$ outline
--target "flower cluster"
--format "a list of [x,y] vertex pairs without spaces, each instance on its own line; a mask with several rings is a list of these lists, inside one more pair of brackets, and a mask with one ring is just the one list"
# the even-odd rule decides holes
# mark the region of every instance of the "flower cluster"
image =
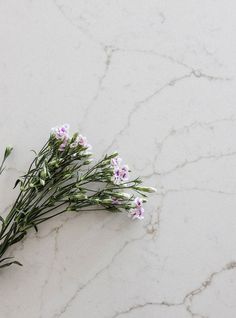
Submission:
[[92,148],[90,144],[88,142],[86,137],[80,134],[78,136],[77,134],[75,138],[70,139],[69,130],[69,126],[68,124],[64,124],[64,125],[57,127],[52,128],[51,131],[51,135],[55,137],[57,140],[61,141],[59,148],[60,151],[64,151],[66,147],[66,146],[70,144],[70,148],[75,148],[79,146],[80,146],[89,150]]
[[[27,233],[29,229],[34,228],[37,232],[40,224],[63,213],[96,210],[106,210],[112,212],[119,212],[126,211],[131,218],[140,220],[144,218],[144,210],[143,205],[147,193],[155,192],[154,188],[141,186],[142,182],[139,178],[134,179],[130,179],[130,171],[127,165],[123,163],[117,152],[105,156],[97,162],[93,162],[90,151],[91,147],[88,142],[86,137],[78,133],[73,134],[70,138],[69,131],[69,125],[65,124],[58,127],[52,128],[50,137],[40,151],[35,153],[35,157],[25,175],[19,178],[15,183],[15,187],[19,185],[19,194],[9,213],[5,219],[0,216],[0,268],[8,266],[12,264],[21,264],[13,260],[9,261],[5,254],[9,247],[21,240]],[[6,158],[10,155],[12,148],[8,147],[5,152],[2,163],[0,166],[0,175],[3,171]],[[141,197],[135,197],[134,193],[138,193]]]
[[55,127],[51,129],[51,133],[56,139],[61,141],[61,143],[59,149],[61,151],[63,151],[65,148],[68,142],[69,138],[69,125],[67,124],[65,124],[59,127]]
[[75,148],[79,146],[78,145],[82,146],[83,147],[88,149],[88,150],[92,149],[92,146],[89,144],[88,143],[87,139],[84,135],[83,137],[81,134],[76,137],[76,138],[70,145],[71,148]]
[[[149,187],[140,187],[137,185],[141,182],[137,180],[129,182],[129,173],[130,171],[128,165],[124,164],[122,158],[120,158],[117,152],[116,152],[109,157],[105,157],[100,166],[102,170],[98,172],[99,165],[97,165],[96,170],[97,175],[92,178],[93,181],[106,181],[109,185],[109,179],[112,185],[123,188],[123,187],[132,189],[140,193],[147,192],[154,192],[156,189]],[[79,193],[74,193],[71,197],[74,204],[80,199],[85,198],[90,201],[91,204],[101,205],[106,208],[119,210],[121,208],[128,210],[128,216],[132,217],[132,219],[143,219],[144,217],[143,199],[138,197],[136,198],[132,195],[128,193],[114,192],[115,193],[104,192],[104,198],[99,198],[95,196],[89,197],[87,193]],[[59,151],[64,151],[67,146],[71,149],[75,151],[74,156],[76,155],[77,147],[88,150],[92,148],[88,142],[86,137],[80,134],[75,134],[71,139],[69,135],[69,124],[65,124],[58,127],[52,128],[52,136],[61,142],[59,146]],[[109,168],[111,172],[111,177],[107,179],[109,175]],[[46,183],[43,181],[41,180],[41,184]],[[92,162],[92,159],[89,160],[88,163]],[[72,208],[76,208],[75,204]],[[88,178],[92,176],[87,175]]]
[[123,165],[122,163],[122,159],[121,158],[117,156],[111,160],[111,165],[113,169],[113,179],[114,183],[118,185],[129,180],[129,169],[127,165]]

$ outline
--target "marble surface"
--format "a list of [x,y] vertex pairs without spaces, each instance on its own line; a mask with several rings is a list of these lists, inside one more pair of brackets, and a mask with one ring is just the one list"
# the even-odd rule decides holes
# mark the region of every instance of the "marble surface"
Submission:
[[68,214],[41,226],[38,234],[31,232],[26,240],[10,251],[25,266],[6,269],[0,273],[0,318],[7,318],[144,318],[186,318],[190,317],[213,318],[236,318],[236,97],[235,74],[236,68],[235,17],[236,3],[232,0],[226,3],[220,0],[140,1],[31,0],[17,1],[0,1],[0,147],[2,152],[6,144],[12,144],[15,149],[5,174],[0,178],[1,214],[5,214],[18,192],[12,189],[15,178],[25,171],[32,157],[31,148],[39,149],[53,125],[69,122],[72,130],[80,129],[88,138],[98,156],[108,151],[118,150],[136,175],[143,176],[147,185],[157,186],[158,192],[152,196],[146,207],[146,219],[142,222],[133,222],[125,216],[106,213]]

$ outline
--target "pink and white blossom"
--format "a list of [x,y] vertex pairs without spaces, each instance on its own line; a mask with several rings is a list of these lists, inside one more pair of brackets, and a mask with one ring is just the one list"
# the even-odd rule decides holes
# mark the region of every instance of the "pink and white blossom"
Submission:
[[63,124],[63,125],[59,127],[55,127],[51,129],[51,133],[56,137],[56,139],[60,140],[69,139],[69,125],[67,124]]
[[60,151],[64,151],[66,146],[67,146],[68,140],[69,139],[64,139],[62,143],[61,145],[60,143],[59,149]]
[[129,180],[129,167],[126,165],[122,165],[122,160],[120,157],[116,157],[111,160],[111,165],[113,169],[113,180],[115,184],[119,184],[123,182],[125,182]]
[[81,135],[81,133],[71,145],[71,148],[74,148],[78,146],[79,145],[85,148],[89,149],[93,148],[92,147],[88,142],[86,137]]
[[129,211],[129,216],[133,219],[137,219],[141,220],[144,219],[144,215],[143,200],[140,198],[138,197],[134,199],[134,207],[133,209]]
[[85,136],[79,135],[78,138],[78,144],[86,148],[90,149],[92,148],[90,144],[88,144],[87,138]]
[[134,200],[135,207],[138,208],[143,206],[143,199],[138,197],[137,196]]
[[69,138],[69,126],[68,124],[64,124],[61,126],[52,128],[51,130],[51,134],[57,139],[63,141],[59,148],[60,151],[63,151],[65,148],[68,142]]

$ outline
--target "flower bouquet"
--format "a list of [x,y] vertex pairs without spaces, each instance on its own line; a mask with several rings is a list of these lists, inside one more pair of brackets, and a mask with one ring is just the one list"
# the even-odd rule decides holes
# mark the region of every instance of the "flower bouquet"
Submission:
[[[143,205],[146,201],[147,193],[154,192],[155,188],[141,186],[142,182],[140,178],[130,179],[130,171],[127,165],[123,163],[117,152],[104,156],[101,160],[94,162],[92,156],[91,147],[88,143],[86,138],[80,134],[76,133],[71,137],[69,135],[69,125],[61,125],[63,126],[53,128],[48,140],[39,152],[34,151],[35,156],[26,174],[16,180],[15,187],[19,187],[19,193],[13,205],[5,218],[0,215],[0,269],[13,264],[22,265],[20,262],[11,257],[7,257],[6,254],[9,248],[24,238],[29,230],[32,228],[37,231],[40,224],[63,213],[97,210],[106,210],[110,212],[119,212],[126,211],[128,216],[134,219],[143,219],[144,215],[144,210]],[[12,147],[7,147],[0,168],[0,175],[3,171],[5,161],[12,151]],[[133,194],[137,192],[138,198]]]

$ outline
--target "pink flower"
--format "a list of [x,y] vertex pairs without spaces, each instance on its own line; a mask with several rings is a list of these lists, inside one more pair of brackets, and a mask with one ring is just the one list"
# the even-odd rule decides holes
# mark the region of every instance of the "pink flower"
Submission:
[[62,144],[59,146],[59,150],[62,151],[64,151],[68,141],[68,139],[64,139]]
[[143,203],[142,199],[137,197],[138,198],[135,198],[134,202],[135,206],[134,209],[130,210],[129,215],[133,219],[137,219],[141,220],[144,219],[144,212]]
[[120,174],[123,182],[124,181],[128,181],[129,177],[129,169],[127,165],[123,165],[120,169]]
[[134,219],[138,219],[140,220],[144,219],[144,208],[137,208],[133,209],[132,211],[130,211],[129,215],[131,216],[134,221]]
[[69,139],[69,125],[67,124],[65,124],[59,127],[55,127],[51,129],[51,134],[57,139],[63,141],[59,148],[60,151],[63,151],[65,148]]
[[123,160],[119,157],[116,157],[111,160],[111,165],[113,168],[113,172],[114,172],[113,176],[113,180],[115,184],[119,184],[123,182],[128,181],[129,177],[129,169],[127,165],[121,165],[122,161]]
[[92,149],[90,148],[92,148],[90,144],[88,144],[87,138],[85,136],[79,135],[78,138],[78,144],[86,148]]
[[72,148],[77,147],[79,145],[85,148],[90,149],[92,148],[90,144],[88,144],[87,138],[85,136],[79,135],[76,139],[71,145]]
[[52,133],[56,138],[56,139],[60,140],[69,139],[69,125],[67,124],[65,124],[59,127],[55,127],[51,129]]

